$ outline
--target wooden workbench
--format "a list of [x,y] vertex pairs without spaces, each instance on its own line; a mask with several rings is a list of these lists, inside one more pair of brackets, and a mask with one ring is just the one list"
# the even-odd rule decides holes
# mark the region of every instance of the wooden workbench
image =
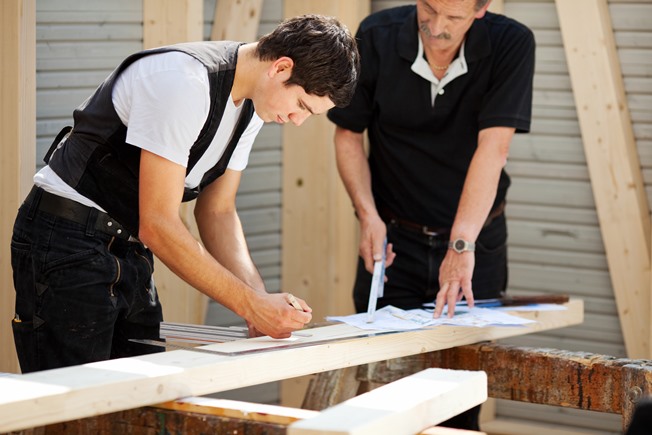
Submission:
[[[313,336],[300,338],[302,344],[314,342],[312,346],[278,349],[272,351],[231,356],[210,354],[187,350],[180,350],[101,362],[10,377],[0,378],[0,432],[5,432],[98,415],[155,404],[183,397],[209,394],[262,383],[384,360],[579,324],[583,319],[583,303],[579,300],[570,300],[565,311],[522,312],[517,315],[537,321],[526,326],[481,328],[442,326],[432,329],[356,338],[361,331],[344,323],[308,330]],[[279,341],[264,337],[206,346],[202,349],[236,352],[279,346]],[[350,337],[336,342],[321,343],[324,339]]]

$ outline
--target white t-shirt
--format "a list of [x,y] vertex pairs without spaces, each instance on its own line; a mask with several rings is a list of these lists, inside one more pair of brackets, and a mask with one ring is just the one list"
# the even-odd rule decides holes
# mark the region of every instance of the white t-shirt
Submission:
[[[190,150],[196,140],[207,118],[210,104],[209,84],[206,68],[198,61],[189,55],[178,52],[168,52],[144,57],[130,65],[118,78],[113,89],[112,100],[117,113],[124,125],[128,127],[126,142],[161,156],[186,168]],[[228,98],[224,112],[216,134],[208,149],[185,179],[185,186],[191,188],[198,186],[204,174],[219,161],[231,138],[242,108],[234,106],[232,98]],[[34,183],[49,192],[101,209],[98,205],[78,193],[63,181],[48,165],[34,175]],[[246,167],[253,142],[264,122],[254,113],[253,117],[234,150],[228,165],[229,169],[241,171]]]

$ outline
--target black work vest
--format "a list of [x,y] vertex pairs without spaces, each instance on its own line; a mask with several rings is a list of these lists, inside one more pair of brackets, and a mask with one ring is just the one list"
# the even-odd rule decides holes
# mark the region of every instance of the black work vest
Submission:
[[[112,103],[112,91],[118,76],[135,61],[145,56],[172,51],[179,51],[191,55],[205,66],[208,72],[210,91],[210,105],[208,117],[196,141],[191,147],[186,175],[190,172],[208,148],[216,133],[233,85],[239,42],[223,42],[186,43],[139,52],[125,59],[99,87],[90,98],[73,112],[74,128],[66,127],[57,137],[44,160],[58,176],[82,195],[96,203],[134,235],[138,235],[139,174],[140,148],[126,143],[127,128],[121,121]],[[188,201],[196,198],[201,190],[224,173],[236,145],[252,118],[254,110],[251,100],[245,100],[242,112],[231,139],[218,163],[204,175],[199,186],[194,189],[185,189],[182,201]],[[65,142],[59,145],[61,139],[69,134]]]

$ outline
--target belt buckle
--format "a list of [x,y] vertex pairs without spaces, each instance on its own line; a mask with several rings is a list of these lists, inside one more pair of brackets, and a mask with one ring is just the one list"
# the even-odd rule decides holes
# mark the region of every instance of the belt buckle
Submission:
[[435,231],[431,231],[428,226],[424,226],[426,225],[422,226],[422,232],[423,234],[428,236],[435,237],[441,235],[441,233]]

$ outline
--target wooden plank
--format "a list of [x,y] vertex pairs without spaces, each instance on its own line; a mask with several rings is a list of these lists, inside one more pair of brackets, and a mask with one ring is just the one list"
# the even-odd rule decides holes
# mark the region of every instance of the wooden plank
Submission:
[[[334,372],[328,372],[317,375],[309,390],[307,407],[318,410],[333,404],[333,391],[351,389],[351,384],[360,389],[377,387],[431,367],[471,370],[483,370],[488,374],[489,396],[499,399],[549,405],[621,415],[622,427],[626,428],[631,420],[635,404],[641,398],[652,395],[652,361],[627,359],[584,352],[574,352],[549,348],[518,347],[501,344],[477,344],[384,361],[359,367],[355,377],[333,377]],[[329,389],[324,388],[330,377],[333,381]]]
[[[312,305],[314,319],[323,319],[325,315],[348,314],[353,312],[351,293],[357,262],[358,227],[349,198],[340,180],[336,166],[333,142],[334,126],[325,116],[309,118],[300,128],[290,125],[283,126],[283,195],[282,288],[289,289]],[[357,29],[359,22],[370,13],[370,0],[283,0],[284,17],[290,17],[307,13],[316,13],[335,16],[353,32]],[[303,397],[302,383],[283,383],[282,388],[282,404],[287,405],[297,405],[295,397]],[[290,388],[291,384],[299,389]]]
[[[568,429],[571,424],[576,428],[575,419],[567,426],[559,425],[555,425],[548,423],[527,423],[504,418],[488,421],[482,424],[483,429],[492,434],[510,435],[539,434],[543,433],[547,435],[587,435],[586,430],[578,429],[576,430]],[[600,428],[605,430],[605,425]]]
[[433,426],[484,402],[487,398],[487,374],[481,371],[451,370],[436,368],[430,368],[390,383],[367,393],[357,396],[325,410],[316,416],[292,423],[288,428],[287,435],[312,435],[316,434],[329,435],[360,435],[386,433],[398,435],[410,435],[423,429]]
[[143,0],[143,48],[150,48],[177,43],[203,40],[202,30],[203,16],[203,0]]
[[4,319],[0,324],[0,349],[3,349],[0,358],[0,372],[18,372],[19,368],[15,353],[10,321],[14,316],[15,294],[13,286],[10,258],[10,246],[13,224],[18,208],[30,189],[34,172],[35,152],[35,114],[36,110],[35,93],[36,86],[35,71],[35,0],[7,0],[0,2],[0,91],[0,162],[0,196],[2,203],[0,210],[0,318]]
[[[623,419],[623,430],[627,427],[632,417],[636,400],[652,395],[652,361],[621,358],[584,352],[573,352],[562,350],[518,347],[496,344],[475,344],[414,357],[424,359],[423,366],[471,370],[482,370],[488,373],[489,397],[602,412],[620,414]],[[380,363],[379,369],[370,372],[372,377],[368,381],[380,383],[390,382],[403,375],[395,366],[388,370]]]
[[[300,409],[229,400],[200,397],[190,397],[176,401],[163,403],[150,407],[139,408],[93,417],[81,419],[70,422],[53,424],[37,428],[13,432],[12,435],[32,435],[36,433],[45,433],[49,435],[88,434],[100,435],[127,434],[146,434],[169,433],[189,434],[202,433],[264,435],[286,435],[288,425],[296,421],[315,416],[317,412]],[[485,433],[436,427],[421,432],[422,435],[482,435]]]
[[577,0],[572,2],[556,0],[556,4],[587,158],[599,218],[622,328],[629,357],[652,358],[651,340],[652,336],[652,301],[650,289],[650,212],[643,184],[634,136],[612,29],[609,8],[606,0]]
[[[291,125],[283,128],[283,222],[286,229],[283,233],[283,273],[284,287],[289,288],[312,304],[314,318],[322,318],[327,315],[352,313],[352,301],[350,296],[355,270],[357,254],[357,225],[350,202],[337,173],[332,142],[334,127],[325,116],[309,118],[299,129]],[[335,16],[354,32],[358,24],[369,12],[369,1],[356,1],[284,0],[284,15],[289,17],[306,13],[318,13]]]
[[214,22],[211,32],[210,40],[232,40],[246,42],[251,42],[257,40],[258,29],[262,8],[263,0],[219,0],[215,9]]
[[[0,432],[4,432],[140,407],[193,395],[201,395],[361,364],[468,344],[537,332],[581,323],[583,318],[583,304],[581,300],[570,300],[565,311],[515,313],[520,316],[536,320],[534,324],[518,327],[494,327],[480,328],[443,326],[432,329],[349,339],[340,341],[238,356],[225,356],[184,350],[165,352],[26,374],[21,376],[0,378]],[[350,337],[360,333],[359,329],[342,324],[306,330],[313,336],[300,338],[303,342],[310,343],[330,337]],[[279,341],[264,337],[212,345],[204,348],[227,351],[254,349],[279,345]]]
[[156,405],[156,408],[218,416],[254,421],[287,425],[302,419],[311,418],[317,415],[319,412],[309,410],[284,407],[272,405],[253,403],[222,399],[217,399],[202,397],[189,397]]
[[[143,0],[143,45],[144,49],[183,42],[202,40],[203,0]],[[163,316],[166,321],[188,323],[204,323],[208,301],[207,297],[188,284],[171,271],[164,263],[157,258],[155,273],[156,288],[163,307]],[[195,202],[182,204],[180,208],[180,216],[194,237],[199,238],[199,232],[193,215]]]
[[172,402],[168,402],[151,407],[138,408],[62,423],[57,423],[37,428],[12,433],[12,435],[32,435],[36,433],[45,433],[49,435],[88,434],[99,435],[130,434],[209,434],[286,435],[287,425],[299,419],[315,416],[316,412],[305,410],[227,400],[196,397],[191,397]]

